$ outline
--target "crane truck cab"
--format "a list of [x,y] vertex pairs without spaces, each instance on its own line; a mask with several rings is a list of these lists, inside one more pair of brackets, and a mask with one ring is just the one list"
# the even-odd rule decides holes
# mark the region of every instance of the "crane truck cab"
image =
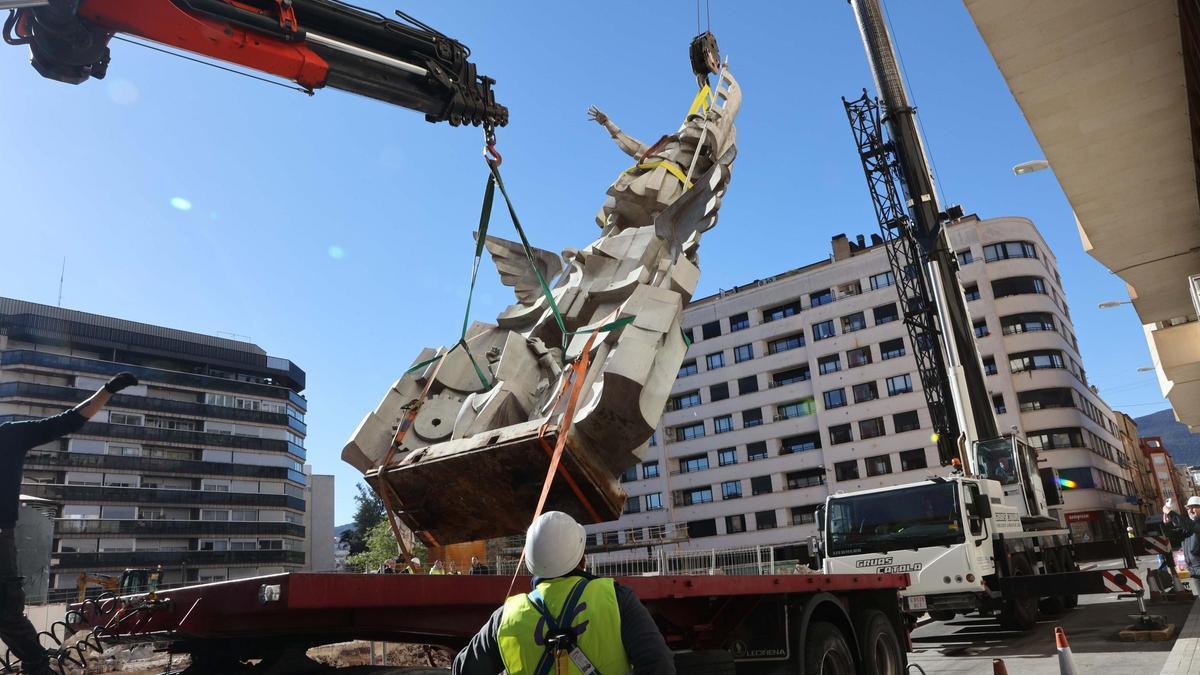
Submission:
[[[1023,592],[1000,593],[1005,578],[1072,571],[1074,567],[1067,530],[1051,527],[1035,459],[1027,446],[1013,438],[975,444],[972,464],[979,475],[934,476],[916,483],[830,495],[818,516],[823,572],[830,574],[909,573],[911,584],[901,592],[905,609],[912,617],[927,611],[937,619],[976,610],[1000,612],[1002,623],[1027,629],[1036,619],[1040,597]],[[1046,611],[1059,611],[1075,604],[1074,596],[1047,597]]]

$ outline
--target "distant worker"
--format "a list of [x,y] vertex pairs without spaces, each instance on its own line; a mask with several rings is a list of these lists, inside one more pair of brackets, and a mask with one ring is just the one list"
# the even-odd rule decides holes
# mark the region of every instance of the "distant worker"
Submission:
[[48,675],[52,673],[46,651],[41,647],[36,630],[24,614],[25,598],[23,591],[23,578],[18,568],[15,535],[15,529],[18,517],[21,477],[27,452],[32,448],[52,442],[68,434],[76,432],[108,403],[112,395],[139,382],[134,375],[124,372],[117,375],[86,400],[70,410],[47,418],[0,424],[0,585],[0,639],[21,662],[21,672],[31,675]]
[[378,572],[381,574],[396,574],[396,559],[387,559],[382,564]]
[[445,575],[446,571],[442,560],[437,559],[429,571],[429,575]]
[[472,556],[469,572],[470,575],[486,575],[491,574],[489,567],[481,562],[477,556]]
[[1130,525],[1126,530],[1127,537],[1132,540],[1132,539],[1136,539],[1135,529]]
[[1193,595],[1200,596],[1200,496],[1191,496],[1185,504],[1187,518],[1175,512],[1169,502],[1163,506],[1163,521],[1168,534],[1176,535],[1171,539],[1176,540],[1182,538],[1182,547],[1188,571],[1192,577],[1188,580]]
[[[617,584],[610,578],[598,578],[584,571],[585,530],[570,515],[552,510],[539,517],[528,530],[524,552],[525,565],[533,576],[532,592],[509,597],[455,659],[452,668],[453,675],[524,675],[547,672],[578,673],[669,675],[675,673],[672,653],[650,615],[631,589]],[[555,663],[564,667],[552,669]]]
[[448,562],[448,575],[461,575],[461,573],[458,569],[456,561],[452,560]]

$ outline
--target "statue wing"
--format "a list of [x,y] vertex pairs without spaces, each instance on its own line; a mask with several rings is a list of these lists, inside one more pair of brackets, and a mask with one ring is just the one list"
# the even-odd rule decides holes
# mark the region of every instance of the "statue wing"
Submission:
[[[487,235],[485,239],[485,246],[489,252],[504,285],[513,287],[518,301],[524,305],[533,306],[543,294],[537,275],[520,243]],[[541,249],[531,248],[533,261],[548,284],[563,270],[562,258],[555,254]]]

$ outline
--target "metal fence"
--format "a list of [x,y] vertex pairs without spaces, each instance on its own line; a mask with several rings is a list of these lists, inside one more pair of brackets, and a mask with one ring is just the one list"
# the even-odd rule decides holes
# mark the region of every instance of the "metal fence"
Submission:
[[[807,568],[798,567],[798,560],[776,560],[772,546],[758,546],[741,548],[669,551],[665,548],[652,549],[648,552],[640,548],[637,555],[620,556],[616,554],[590,555],[587,561],[587,570],[594,575],[608,577],[639,576],[698,575],[763,575],[809,573]],[[496,560],[495,570],[498,575],[513,575],[517,570],[518,557],[503,557]]]

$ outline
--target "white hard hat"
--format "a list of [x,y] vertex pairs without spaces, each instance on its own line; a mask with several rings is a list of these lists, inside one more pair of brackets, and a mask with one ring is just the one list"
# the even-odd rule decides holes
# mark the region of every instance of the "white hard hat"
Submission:
[[1200,506],[1200,496],[1191,496],[1186,503],[1186,507],[1196,506]]
[[420,559],[416,557],[412,557],[410,562],[416,565],[420,565],[421,563]]
[[537,518],[527,532],[524,554],[526,567],[535,577],[550,578],[562,576],[575,569],[584,554],[586,534],[584,528],[569,515],[558,511],[549,511]]

